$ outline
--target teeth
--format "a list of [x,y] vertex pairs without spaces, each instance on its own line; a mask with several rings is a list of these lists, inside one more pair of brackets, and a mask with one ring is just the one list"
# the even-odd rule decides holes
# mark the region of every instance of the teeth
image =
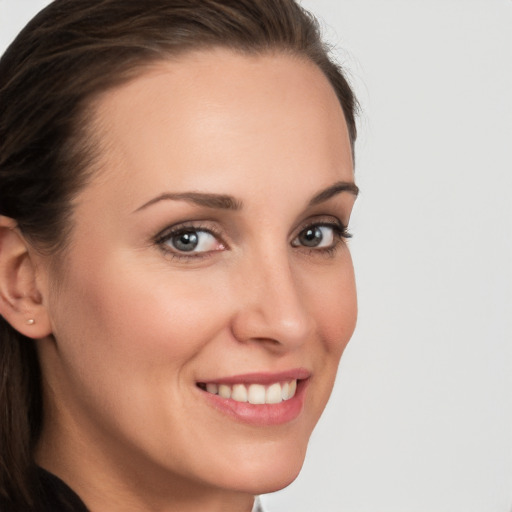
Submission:
[[290,382],[289,394],[290,398],[294,396],[296,392],[297,386],[297,381],[295,380],[291,381]]
[[289,381],[273,383],[267,387],[261,384],[249,384],[251,385],[239,384],[232,385],[210,383],[206,385],[206,391],[213,394],[217,394],[221,397],[227,399],[231,399],[238,402],[248,402],[255,405],[266,404],[275,404],[291,399],[295,395],[298,381],[294,379]]
[[266,395],[264,386],[259,384],[253,384],[249,386],[248,393],[248,399],[249,403],[254,404],[265,404]]
[[290,392],[289,394],[290,386],[289,382],[285,382],[282,386],[281,394],[282,400],[288,400],[290,397]]
[[237,384],[233,386],[231,396],[232,399],[239,402],[247,402],[248,398],[248,393],[246,387],[242,384]]
[[218,394],[223,398],[229,399],[231,396],[231,387],[227,385],[222,384],[218,386]]
[[206,388],[209,393],[216,394],[218,393],[218,388],[217,384],[211,383],[206,385]]
[[282,400],[282,391],[281,386],[279,383],[275,383],[268,387],[266,391],[265,401],[266,403],[271,404],[280,403]]

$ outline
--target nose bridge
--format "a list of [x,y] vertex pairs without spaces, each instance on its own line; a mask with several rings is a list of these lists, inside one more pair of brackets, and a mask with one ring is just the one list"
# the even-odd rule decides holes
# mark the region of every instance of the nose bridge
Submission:
[[243,296],[237,317],[238,333],[242,339],[272,340],[282,345],[292,345],[301,344],[311,333],[313,329],[313,320],[308,311],[306,298],[291,264],[288,250],[260,252],[247,260],[246,264]]

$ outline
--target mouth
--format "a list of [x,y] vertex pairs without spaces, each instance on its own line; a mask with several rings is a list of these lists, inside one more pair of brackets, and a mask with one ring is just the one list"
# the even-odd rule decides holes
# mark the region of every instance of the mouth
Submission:
[[284,381],[272,383],[268,385],[255,383],[248,384],[244,383],[226,384],[228,383],[198,383],[197,386],[208,393],[219,396],[225,399],[230,399],[236,402],[245,403],[249,403],[253,405],[276,404],[292,399],[295,395],[297,390],[298,378]]
[[248,374],[224,378],[216,380],[200,381],[196,383],[196,387],[200,390],[206,401],[218,411],[238,421],[257,426],[274,426],[288,423],[299,417],[303,409],[306,391],[312,374],[306,370],[293,370],[287,372],[268,374],[269,373]]

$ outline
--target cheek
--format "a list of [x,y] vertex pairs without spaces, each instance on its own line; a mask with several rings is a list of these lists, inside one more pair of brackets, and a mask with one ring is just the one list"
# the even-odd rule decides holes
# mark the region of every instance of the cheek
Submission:
[[192,278],[185,272],[181,274],[173,273],[165,265],[118,256],[109,259],[94,257],[82,262],[77,258],[73,266],[74,270],[64,281],[52,300],[54,331],[62,358],[71,377],[79,375],[97,388],[112,385],[114,379],[134,388],[150,378],[160,379],[163,371],[168,378],[177,378],[181,368],[198,354],[203,346],[218,334],[224,316],[215,300],[211,300],[211,283]]
[[133,364],[149,359],[167,363],[171,361],[182,361],[192,357],[201,346],[214,336],[219,327],[215,321],[220,316],[215,314],[215,301],[210,300],[207,287],[185,277],[167,276],[165,272],[161,273],[141,272],[139,267],[138,271],[131,273],[127,271],[105,281],[108,285],[99,287],[97,282],[90,280],[85,284],[84,297],[85,306],[80,313],[83,321],[87,322],[87,317],[94,318],[98,333],[93,333],[92,340],[100,339],[116,351],[121,350],[122,364],[126,364],[126,358],[133,357]]
[[310,387],[309,402],[312,410],[317,412],[316,420],[325,406],[332,390],[336,376],[340,359],[354,331],[357,318],[357,301],[355,281],[352,263],[348,252],[339,265],[328,266],[324,271],[309,277],[303,285],[307,287],[302,294],[308,298],[308,309],[314,317],[318,336],[314,342],[313,357],[317,371],[314,377],[315,386]]
[[339,270],[320,277],[315,283],[309,283],[310,291],[308,295],[314,299],[310,301],[310,309],[315,318],[320,337],[323,342],[326,356],[337,365],[340,358],[354,331],[357,318],[357,298],[354,274],[351,260],[348,258],[344,265],[340,266]]
[[[151,446],[166,438],[166,430],[179,429],[180,416],[187,408],[187,387],[193,380],[195,368],[204,359],[205,349],[218,335],[225,324],[226,315],[218,301],[212,300],[211,282],[171,272],[160,265],[142,264],[131,259],[113,258],[110,262],[104,259],[72,273],[64,283],[53,301],[56,307],[54,320],[57,354],[47,359],[53,366],[46,366],[46,374],[52,379],[52,386],[62,403],[87,425],[99,426],[102,431],[116,431],[120,439],[140,440],[139,431],[147,429],[145,444]],[[143,425],[151,418],[152,428],[148,429]],[[171,403],[175,405],[171,410],[166,405]]]

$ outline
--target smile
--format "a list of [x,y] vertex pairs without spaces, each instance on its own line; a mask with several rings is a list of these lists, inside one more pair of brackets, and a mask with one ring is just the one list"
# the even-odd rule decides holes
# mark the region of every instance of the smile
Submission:
[[219,378],[214,378],[202,381],[196,381],[196,386],[201,392],[207,403],[219,412],[237,421],[260,427],[268,427],[281,425],[291,422],[300,416],[304,406],[305,396],[310,383],[311,371],[301,368],[272,373],[264,372],[242,374]]
[[250,384],[238,383],[234,384],[214,383],[199,383],[197,386],[207,392],[225,399],[230,399],[236,402],[249,403],[254,405],[273,404],[277,404],[289,400],[294,397],[297,389],[297,378],[285,381],[272,383],[268,385],[254,383]]

